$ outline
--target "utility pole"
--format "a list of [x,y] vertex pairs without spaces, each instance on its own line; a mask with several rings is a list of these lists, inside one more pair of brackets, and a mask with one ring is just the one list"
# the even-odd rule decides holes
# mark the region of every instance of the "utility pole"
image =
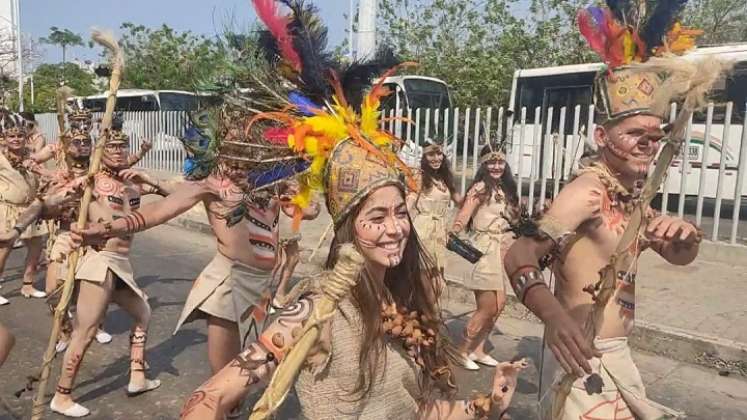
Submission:
[[348,51],[349,59],[352,62],[354,59],[354,54],[353,43],[354,39],[353,34],[354,24],[353,26],[354,16],[354,0],[349,0],[349,4],[348,27],[348,41],[349,47]]
[[363,60],[373,57],[376,51],[376,28],[375,30],[377,11],[377,0],[359,0],[358,30],[358,47],[356,53],[356,59]]
[[17,59],[17,69],[19,101],[19,112],[23,112],[24,108],[23,85],[24,85],[23,76],[23,55],[21,39],[20,20],[20,7],[19,0],[11,0],[11,10],[13,26],[16,37]]

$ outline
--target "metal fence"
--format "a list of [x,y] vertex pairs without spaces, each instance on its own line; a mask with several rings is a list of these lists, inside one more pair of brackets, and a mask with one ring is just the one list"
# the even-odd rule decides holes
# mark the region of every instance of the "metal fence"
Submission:
[[[381,121],[382,127],[407,141],[401,153],[404,160],[411,166],[419,166],[423,146],[429,138],[447,141],[446,149],[462,193],[467,189],[477,170],[480,149],[489,143],[503,143],[509,164],[516,178],[520,196],[526,199],[529,206],[542,206],[546,199],[552,199],[577,168],[582,155],[594,147],[587,133],[594,133],[594,106],[578,105],[570,108],[522,109],[514,113],[506,108],[480,107],[386,111]],[[742,208],[742,196],[747,195],[747,186],[744,181],[747,164],[747,119],[743,113],[734,112],[734,103],[710,105],[705,112],[689,123],[683,151],[671,167],[654,205],[663,212],[691,218],[704,229],[712,240],[733,243],[747,243],[744,232],[747,227],[747,209]],[[186,156],[178,139],[183,133],[189,119],[186,112],[126,112],[124,130],[131,136],[133,153],[147,138],[153,142],[153,149],[137,166],[146,169],[180,173]],[[56,114],[39,114],[36,118],[49,140],[57,139]],[[673,103],[670,118],[674,120],[677,110]],[[713,118],[716,113],[721,117],[717,121]]]
[[[145,141],[152,141],[152,150],[138,163],[137,167],[150,170],[170,172],[176,174],[181,173],[186,154],[179,139],[183,134],[188,122],[188,113],[183,111],[164,111],[144,112],[123,112],[124,122],[123,129],[131,138],[131,152],[137,152]],[[59,132],[56,114],[52,113],[36,114],[36,119],[49,142],[56,142]],[[93,113],[94,122],[102,117],[104,113]]]

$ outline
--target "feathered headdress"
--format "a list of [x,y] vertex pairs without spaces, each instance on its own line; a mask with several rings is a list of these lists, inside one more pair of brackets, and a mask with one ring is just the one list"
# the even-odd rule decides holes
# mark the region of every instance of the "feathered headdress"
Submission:
[[678,16],[685,7],[688,0],[606,0],[607,7],[590,6],[577,12],[577,21],[580,32],[586,39],[591,47],[611,69],[634,62],[645,62],[649,57],[667,54],[679,55],[695,47],[695,38],[703,32],[682,27],[678,20]]
[[[414,187],[410,171],[392,149],[393,136],[379,128],[380,99],[389,93],[383,85],[384,77],[394,73],[400,63],[390,51],[382,48],[371,60],[342,65],[334,61],[331,54],[326,52],[327,30],[319,18],[315,7],[300,0],[252,0],[258,15],[268,29],[260,35],[260,46],[265,57],[292,86],[284,94],[286,105],[255,116],[250,125],[266,120],[274,121],[277,125],[273,133],[287,142],[288,146],[311,165],[300,177],[301,190],[292,202],[302,209],[309,204],[312,191],[342,191],[331,186],[336,175],[330,173],[328,161],[338,145],[347,140],[364,152],[360,159],[383,166],[401,182],[400,176],[405,175]],[[334,219],[339,220],[355,200],[353,196],[338,200],[328,194],[327,202]],[[381,82],[374,86],[364,96],[364,91],[376,76],[381,76]],[[278,2],[291,10],[287,15],[280,12]],[[359,167],[359,180],[365,178],[366,167]],[[365,185],[357,185],[361,191]]]

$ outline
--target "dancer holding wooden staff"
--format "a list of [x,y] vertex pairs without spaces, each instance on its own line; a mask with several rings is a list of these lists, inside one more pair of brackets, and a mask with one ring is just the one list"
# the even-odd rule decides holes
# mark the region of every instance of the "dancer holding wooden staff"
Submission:
[[[82,229],[88,219],[89,207],[92,201],[94,185],[93,177],[98,173],[104,151],[105,144],[109,137],[113,112],[116,101],[116,96],[122,74],[123,60],[121,49],[110,34],[105,34],[99,31],[94,31],[92,39],[109,50],[112,58],[112,72],[109,87],[109,95],[101,127],[102,135],[97,143],[89,170],[89,180],[82,197],[77,220],[77,226]],[[32,412],[32,419],[41,419],[44,409],[44,397],[53,359],[55,355],[55,347],[63,319],[67,315],[67,310],[74,288],[76,269],[80,255],[80,249],[74,249],[68,257],[68,273],[63,288],[60,300],[56,308],[52,329],[43,361],[39,385]],[[88,414],[88,410],[76,404],[62,409],[55,409],[54,398],[52,405],[53,410],[78,417]],[[78,364],[82,355],[82,351],[77,362]],[[76,365],[74,370],[78,370]]]

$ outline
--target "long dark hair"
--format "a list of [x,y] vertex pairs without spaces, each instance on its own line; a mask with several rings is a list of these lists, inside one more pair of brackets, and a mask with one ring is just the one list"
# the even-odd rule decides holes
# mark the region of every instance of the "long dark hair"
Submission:
[[[499,180],[495,180],[489,173],[487,167],[488,162],[481,164],[472,182],[467,190],[468,192],[476,183],[483,182],[486,187],[484,194],[484,200],[488,200],[492,197],[494,193],[502,193],[505,197],[509,205],[514,207],[518,207],[519,201],[517,194],[517,185],[508,162],[506,162],[504,171]],[[482,148],[479,157],[481,158],[496,149],[487,145]]]
[[[438,285],[438,271],[433,260],[426,253],[413,227],[410,232],[401,263],[395,267],[387,269],[383,284],[374,281],[363,271],[359,280],[351,293],[353,302],[359,312],[362,323],[363,336],[359,358],[358,382],[350,394],[359,394],[361,400],[369,392],[376,377],[378,364],[384,350],[384,332],[381,313],[382,303],[394,303],[411,311],[416,311],[431,322],[430,328],[440,331],[443,324],[438,303],[441,291]],[[338,251],[343,243],[355,243],[354,219],[359,214],[363,201],[348,213],[336,228],[325,267],[331,270],[338,260]],[[423,395],[429,396],[437,386],[431,373],[446,364],[446,356],[441,345],[426,349],[431,354],[423,357],[424,365],[420,375],[420,385]],[[405,191],[399,190],[403,198]]]
[[450,195],[453,195],[455,191],[455,186],[454,177],[450,167],[450,163],[442,151],[443,159],[442,164],[438,170],[433,170],[428,161],[425,152],[422,156],[420,165],[422,172],[423,191],[429,191],[433,186],[433,180],[435,179],[439,180],[445,184],[449,191]]

